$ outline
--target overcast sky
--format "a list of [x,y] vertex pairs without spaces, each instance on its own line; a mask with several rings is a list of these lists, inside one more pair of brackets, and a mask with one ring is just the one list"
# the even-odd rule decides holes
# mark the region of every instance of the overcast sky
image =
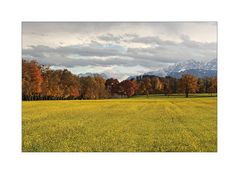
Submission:
[[23,48],[22,53],[22,57],[26,59],[35,59],[41,64],[50,65],[54,68],[67,68],[76,74],[89,72],[96,73],[105,73],[113,77],[121,80],[126,78],[131,75],[141,74],[150,71],[157,70],[180,61],[192,59],[203,61],[210,60],[217,57],[217,23],[213,22],[202,22],[194,23],[190,22],[138,23],[104,23],[100,22],[94,23],[75,23],[63,22],[59,23],[49,22],[45,23],[39,22],[23,22],[22,27],[22,44]]

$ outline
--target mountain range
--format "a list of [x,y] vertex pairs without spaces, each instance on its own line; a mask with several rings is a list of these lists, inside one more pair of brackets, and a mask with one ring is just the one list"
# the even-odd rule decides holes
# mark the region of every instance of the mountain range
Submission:
[[[194,75],[198,77],[208,77],[217,76],[217,60],[216,58],[209,61],[197,61],[192,59],[176,63],[175,64],[168,67],[159,69],[160,70],[148,72],[141,75],[139,76],[153,75],[162,77],[169,76],[177,78],[182,78],[180,77],[184,74],[190,74]],[[127,78],[130,79],[137,77],[135,76],[131,76]]]
[[[208,77],[217,76],[217,60],[216,58],[208,61],[199,61],[192,59],[176,63],[175,64],[164,68],[160,68],[156,71],[152,71],[141,74],[134,76],[130,76],[126,79],[133,79],[137,77],[138,76],[145,76],[150,75],[162,77],[169,76],[177,78],[182,78],[180,77],[184,74],[191,74],[198,77]],[[105,79],[107,79],[111,77],[106,73],[99,73],[101,74],[93,73],[84,73],[80,74],[79,75],[79,76],[84,77],[89,76],[93,76],[100,75]]]

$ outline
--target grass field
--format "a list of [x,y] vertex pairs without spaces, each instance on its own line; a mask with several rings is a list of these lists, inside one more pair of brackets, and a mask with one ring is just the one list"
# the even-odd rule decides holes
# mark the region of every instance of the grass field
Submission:
[[56,101],[39,101],[23,102],[22,121],[22,151],[25,152],[202,152],[217,152],[217,97],[210,97],[206,94],[189,98],[185,98],[181,96],[166,97],[153,95],[148,98],[144,96],[127,99],[94,100]]

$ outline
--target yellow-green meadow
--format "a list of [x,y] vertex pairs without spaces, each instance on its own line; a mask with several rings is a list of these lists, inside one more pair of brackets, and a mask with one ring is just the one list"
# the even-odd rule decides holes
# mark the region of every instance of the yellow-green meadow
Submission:
[[143,96],[126,99],[90,100],[34,101],[22,101],[22,151],[25,152],[202,152],[217,152],[217,97],[206,94],[205,95],[193,96],[186,98],[182,96],[171,96],[169,97],[154,95],[148,97]]

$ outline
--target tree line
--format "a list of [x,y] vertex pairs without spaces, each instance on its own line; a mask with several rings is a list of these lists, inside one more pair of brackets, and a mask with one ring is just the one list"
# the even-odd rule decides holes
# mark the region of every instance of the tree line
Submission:
[[22,62],[22,100],[53,100],[76,99],[100,99],[113,98],[130,97],[136,95],[162,94],[163,94],[168,96],[175,93],[183,93],[187,98],[190,93],[217,93],[217,77],[212,77],[198,78],[192,75],[188,74],[183,75],[182,78],[178,79],[171,77],[143,76],[139,76],[133,79],[127,80],[120,82],[116,79],[111,78],[106,80],[99,75],[84,77],[80,77],[72,73],[66,69],[62,70],[53,70],[46,66],[40,65],[35,60],[30,61],[24,60]]

